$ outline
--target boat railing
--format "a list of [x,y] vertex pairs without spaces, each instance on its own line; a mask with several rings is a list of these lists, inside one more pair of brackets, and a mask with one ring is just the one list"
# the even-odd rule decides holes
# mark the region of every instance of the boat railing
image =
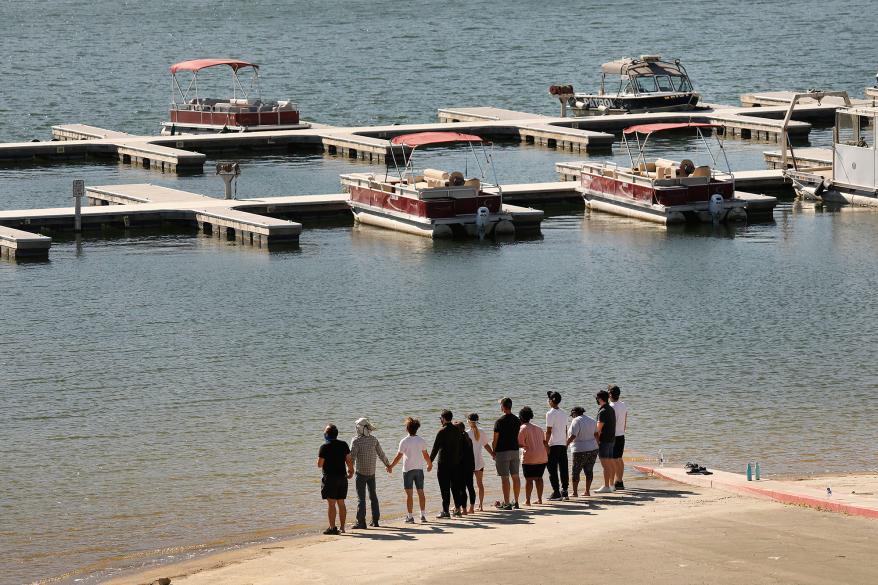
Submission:
[[[291,101],[284,101],[269,103],[247,104],[237,104],[232,102],[216,100],[202,100],[192,103],[171,103],[171,110],[195,112],[200,113],[200,123],[216,123],[213,119],[214,114],[224,114],[226,118],[226,125],[233,126],[238,126],[233,116],[239,114],[250,114],[254,113],[258,116],[256,125],[272,124],[280,125],[282,113],[297,111],[297,105]],[[205,121],[203,114],[209,114],[212,118]]]

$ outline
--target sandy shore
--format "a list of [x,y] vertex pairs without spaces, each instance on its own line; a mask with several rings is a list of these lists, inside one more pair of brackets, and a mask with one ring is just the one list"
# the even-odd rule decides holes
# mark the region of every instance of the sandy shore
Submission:
[[[627,492],[512,512],[484,512],[468,519],[409,525],[393,522],[384,527],[335,537],[318,536],[299,538],[194,560],[112,580],[113,585],[146,584],[160,577],[171,577],[174,584],[197,585],[277,585],[293,583],[448,583],[448,579],[463,578],[481,583],[527,584],[570,581],[575,573],[582,573],[575,581],[626,585],[648,581],[653,585],[700,583],[737,585],[741,583],[857,584],[878,582],[874,543],[878,541],[878,521],[795,507],[706,488],[696,488],[656,479],[629,477]],[[865,491],[875,480],[858,480],[857,486]]]

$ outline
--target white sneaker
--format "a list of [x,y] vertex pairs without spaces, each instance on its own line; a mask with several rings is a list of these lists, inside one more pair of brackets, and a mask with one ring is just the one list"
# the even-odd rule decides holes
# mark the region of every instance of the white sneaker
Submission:
[[604,486],[594,491],[596,492],[594,493],[612,493],[616,490],[611,486]]

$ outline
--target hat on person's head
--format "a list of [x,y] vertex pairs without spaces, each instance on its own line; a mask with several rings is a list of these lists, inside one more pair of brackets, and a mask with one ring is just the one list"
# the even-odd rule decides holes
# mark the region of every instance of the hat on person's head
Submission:
[[371,423],[369,419],[365,417],[362,417],[356,420],[355,424],[358,429],[367,429],[371,431],[376,430],[376,427]]
[[476,413],[469,413],[467,417],[468,420],[474,422],[478,422],[479,420],[479,415]]
[[560,403],[562,398],[560,394],[556,391],[548,391],[547,394],[548,399],[552,401],[553,403],[558,404]]

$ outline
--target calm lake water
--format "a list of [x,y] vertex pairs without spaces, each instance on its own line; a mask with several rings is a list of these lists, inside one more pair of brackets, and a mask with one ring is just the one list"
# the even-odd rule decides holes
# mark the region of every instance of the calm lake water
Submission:
[[[349,439],[357,416],[371,416],[386,449],[393,452],[405,415],[420,415],[430,440],[440,408],[479,412],[490,421],[501,394],[542,409],[546,389],[560,390],[566,407],[579,403],[594,413],[593,392],[617,381],[631,408],[629,450],[738,471],[757,458],[766,474],[874,470],[878,438],[878,374],[873,349],[878,341],[878,257],[874,252],[878,214],[868,210],[827,211],[788,201],[777,208],[774,223],[716,229],[670,230],[575,208],[552,209],[539,239],[507,244],[430,242],[381,230],[308,225],[298,250],[271,254],[188,234],[131,233],[124,237],[55,242],[48,264],[0,264],[0,583],[23,583],[62,575],[88,583],[124,568],[238,542],[312,530],[324,522],[314,462],[325,422],[335,421]],[[0,141],[46,139],[53,124],[79,122],[138,133],[155,133],[168,103],[168,64],[200,56],[237,56],[263,63],[263,96],[295,99],[308,119],[337,125],[435,121],[437,106],[488,105],[552,114],[558,109],[545,90],[554,81],[595,88],[602,61],[651,51],[681,57],[707,101],[733,103],[746,91],[822,87],[861,93],[878,68],[869,36],[878,18],[870,2],[733,3],[613,2],[598,8],[551,2],[451,2],[285,3],[1,2]],[[214,176],[175,177],[117,164],[0,167],[0,209],[69,205],[73,177],[92,185],[147,181],[218,196],[223,186]],[[339,158],[305,154],[245,160],[240,197],[339,192],[338,173],[373,167]],[[553,181],[554,163],[582,156],[500,143],[496,157],[501,181]],[[728,141],[735,169],[761,168],[765,144]],[[698,155],[696,141],[674,136],[654,143],[663,156]],[[380,475],[379,486],[391,514],[399,512],[400,480]],[[424,163],[458,155],[442,149],[425,152]],[[827,144],[828,131],[816,130],[811,143]],[[438,500],[430,477],[431,509]]]

